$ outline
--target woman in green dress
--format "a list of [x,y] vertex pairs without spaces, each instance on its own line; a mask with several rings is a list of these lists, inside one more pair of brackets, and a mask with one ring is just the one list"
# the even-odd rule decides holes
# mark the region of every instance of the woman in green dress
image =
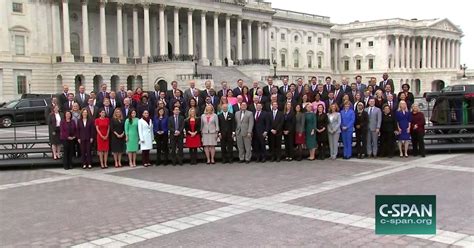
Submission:
[[316,117],[315,113],[312,112],[312,106],[313,105],[310,104],[306,105],[305,122],[305,128],[306,146],[309,151],[309,156],[308,160],[313,160],[315,159],[316,139]]
[[136,160],[137,152],[139,149],[139,144],[138,123],[139,119],[135,117],[137,114],[136,110],[131,110],[129,113],[128,118],[125,122],[126,147],[127,155],[128,153],[129,162],[129,166],[131,167],[135,167],[136,165]]

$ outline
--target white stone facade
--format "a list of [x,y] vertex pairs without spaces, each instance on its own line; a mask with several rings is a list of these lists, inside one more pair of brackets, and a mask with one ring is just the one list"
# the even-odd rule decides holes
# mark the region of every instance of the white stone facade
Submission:
[[[62,84],[69,84],[73,88],[83,83],[90,90],[97,88],[100,83],[107,83],[113,88],[122,82],[132,88],[141,85],[150,90],[158,82],[168,82],[178,79],[184,84],[188,77],[195,72],[193,58],[202,66],[233,66],[241,72],[251,71],[249,78],[260,80],[274,73],[274,65],[268,61],[276,61],[277,75],[288,75],[292,81],[302,76],[306,81],[315,75],[321,80],[326,76],[331,76],[337,80],[344,76],[352,78],[359,73],[365,78],[372,76],[380,78],[383,72],[388,72],[395,82],[409,82],[416,93],[432,90],[431,80],[441,79],[448,83],[456,78],[458,72],[462,31],[447,19],[431,20],[409,20],[395,19],[334,25],[328,17],[300,13],[272,8],[271,3],[254,0],[245,1],[227,0],[201,0],[197,1],[163,0],[2,0],[0,11],[0,102],[16,98],[23,93],[50,93],[59,91]],[[174,57],[173,61],[163,61]]]

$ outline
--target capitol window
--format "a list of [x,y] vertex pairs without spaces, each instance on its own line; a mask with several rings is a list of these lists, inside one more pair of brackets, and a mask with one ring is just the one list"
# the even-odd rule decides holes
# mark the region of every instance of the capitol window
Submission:
[[369,59],[368,62],[368,69],[370,70],[374,69],[374,59]]
[[294,37],[294,41],[297,42],[298,42],[298,35],[295,35]]
[[25,36],[21,35],[15,35],[15,54],[18,55],[25,55]]
[[344,71],[349,71],[349,62],[350,61],[346,60],[344,62]]
[[322,38],[320,37],[318,37],[318,43],[319,45],[322,44]]
[[362,60],[358,59],[356,61],[356,70],[361,70],[361,61]]
[[281,40],[284,41],[285,41],[285,35],[283,32],[281,35]]
[[373,41],[369,41],[368,44],[369,47],[373,47],[374,46],[374,42]]
[[317,60],[319,61],[317,61],[318,65],[318,69],[321,69],[322,67],[322,56],[318,56]]
[[281,57],[281,67],[286,67],[286,56],[283,52],[280,57]]
[[359,48],[361,47],[361,42],[356,42],[356,47]]
[[27,92],[27,83],[26,76],[17,76],[17,94],[26,94]]
[[23,13],[23,3],[21,3],[13,2],[12,5],[12,9],[14,13]]
[[271,32],[270,36],[273,41],[274,38],[274,34],[275,33]]
[[313,67],[313,63],[312,59],[313,61],[312,55],[308,55],[307,57],[308,63],[308,68],[312,68]]
[[312,43],[312,36],[308,36],[308,43]]
[[344,43],[344,48],[347,48],[345,49],[349,48],[349,43]]

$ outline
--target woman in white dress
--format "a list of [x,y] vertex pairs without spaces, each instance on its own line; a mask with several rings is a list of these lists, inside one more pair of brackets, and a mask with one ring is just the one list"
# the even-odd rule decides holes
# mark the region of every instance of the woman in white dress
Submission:
[[153,123],[150,119],[149,113],[148,110],[145,110],[142,115],[142,118],[138,121],[138,126],[140,149],[142,152],[142,162],[144,167],[150,166],[151,165],[149,157],[150,150],[153,148]]
[[215,164],[215,147],[217,144],[217,137],[219,130],[219,125],[218,116],[215,114],[213,106],[210,104],[208,104],[205,109],[204,113],[201,117],[201,126],[202,142],[206,156],[207,160],[207,164]]

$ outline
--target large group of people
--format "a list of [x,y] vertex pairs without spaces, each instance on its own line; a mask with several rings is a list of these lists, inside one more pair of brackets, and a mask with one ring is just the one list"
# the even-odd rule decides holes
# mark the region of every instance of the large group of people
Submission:
[[[352,84],[346,77],[338,82],[327,76],[320,84],[315,76],[306,85],[301,78],[292,83],[284,77],[280,87],[275,85],[272,77],[268,78],[262,88],[257,80],[248,87],[243,80],[238,80],[234,89],[226,82],[221,82],[219,91],[212,88],[211,81],[206,81],[204,89],[198,89],[194,81],[189,82],[189,89],[181,90],[175,80],[171,84],[171,90],[164,91],[157,84],[153,91],[145,91],[141,88],[126,90],[124,85],[120,85],[117,91],[107,91],[107,84],[101,85],[99,92],[86,93],[84,86],[80,86],[76,94],[70,92],[66,84],[62,92],[52,99],[52,105],[48,113],[48,119],[53,158],[60,159],[60,145],[63,146],[64,169],[72,169],[72,156],[81,156],[82,169],[92,168],[92,154],[98,154],[101,168],[108,168],[109,153],[113,153],[114,167],[121,167],[123,154],[127,153],[129,166],[136,166],[137,153],[141,152],[142,166],[174,164],[183,165],[183,148],[189,148],[190,164],[199,163],[198,151],[204,150],[207,165],[217,161],[215,147],[219,144],[221,148],[220,162],[231,164],[234,160],[234,145],[237,145],[239,163],[274,161],[313,160],[335,159],[339,156],[349,160],[353,155],[353,145],[355,140],[355,155],[360,159],[382,156],[393,157],[397,140],[400,157],[408,157],[408,145],[411,140],[414,155],[425,156],[423,137],[424,133],[425,117],[416,104],[408,84],[402,85],[400,93],[396,94],[393,82],[385,72],[379,84],[374,76],[366,85],[359,75]],[[156,159],[149,158],[151,149],[156,149]],[[339,146],[342,139],[343,152],[339,155]]]

